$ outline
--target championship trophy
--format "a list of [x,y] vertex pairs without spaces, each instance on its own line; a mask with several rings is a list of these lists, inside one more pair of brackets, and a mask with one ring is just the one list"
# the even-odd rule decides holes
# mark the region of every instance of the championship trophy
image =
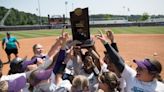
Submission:
[[90,40],[90,36],[89,21],[88,8],[80,9],[82,8],[76,8],[74,11],[70,12],[70,16],[71,24],[72,32],[73,40],[77,40],[83,43],[77,45],[81,46],[83,48],[85,48],[90,47],[94,45],[94,42],[91,38]]

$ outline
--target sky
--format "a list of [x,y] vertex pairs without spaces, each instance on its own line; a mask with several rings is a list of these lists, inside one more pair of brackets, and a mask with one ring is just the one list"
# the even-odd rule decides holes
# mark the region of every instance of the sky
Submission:
[[[122,15],[141,15],[146,12],[147,13],[150,15],[160,15],[158,14],[164,15],[164,0],[0,0],[0,6],[3,6],[7,8],[14,8],[20,11],[22,11],[38,15],[44,16],[48,16],[48,13],[50,16],[55,15],[61,15],[65,14],[68,18],[69,16],[69,12],[74,10],[76,8],[84,8],[88,7],[89,9],[89,15],[94,14],[103,14]],[[39,14],[39,9],[40,9],[40,13]],[[39,7],[40,4],[40,8]]]

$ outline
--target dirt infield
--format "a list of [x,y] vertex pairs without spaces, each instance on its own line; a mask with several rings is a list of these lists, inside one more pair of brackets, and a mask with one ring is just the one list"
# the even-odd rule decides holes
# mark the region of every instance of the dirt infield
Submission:
[[[135,63],[134,65],[132,61],[134,59],[142,59],[146,57],[154,57],[158,59],[161,63],[163,67],[164,65],[164,48],[163,50],[164,44],[164,35],[162,34],[145,34],[147,35],[141,34],[134,34],[136,35],[128,34],[116,34],[115,37],[116,40],[118,45],[119,51],[119,52],[124,59],[125,59],[127,63],[133,67],[135,67]],[[45,49],[45,52],[49,52],[47,51],[49,50],[51,45],[55,42],[55,37],[45,37],[41,38],[37,38],[25,39],[19,40],[21,48],[19,50],[19,56],[21,57],[28,56],[29,60],[33,54],[32,50],[32,46],[36,43],[39,43],[43,45]],[[105,50],[103,46],[100,42],[100,41],[95,38],[94,39],[96,42],[96,47],[98,51],[102,57],[104,56],[103,51]],[[6,62],[7,60],[7,58],[5,52],[0,47],[0,52],[1,52],[0,56],[3,62]],[[7,74],[9,67],[8,63],[7,65],[4,65],[3,72],[3,74]],[[162,78],[164,78],[164,70],[162,70]],[[157,56],[152,56],[155,54]]]

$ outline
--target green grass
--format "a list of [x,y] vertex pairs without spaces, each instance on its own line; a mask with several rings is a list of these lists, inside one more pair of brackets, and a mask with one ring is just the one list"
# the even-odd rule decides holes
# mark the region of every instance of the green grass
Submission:
[[[156,27],[152,26],[154,27],[112,27],[109,29],[112,29],[112,31],[116,34],[164,34],[164,26],[154,26]],[[61,34],[61,29],[53,29],[49,30],[36,30],[20,31],[13,31],[11,32],[14,37],[15,35],[18,39],[29,38],[41,37],[52,36],[57,36]],[[97,31],[100,30],[108,29],[108,28],[90,28],[91,35],[92,34],[96,34],[100,33]],[[4,37],[6,32],[0,32],[0,38],[3,38]],[[70,35],[72,33],[71,30],[72,29],[66,29],[66,33],[67,31]]]

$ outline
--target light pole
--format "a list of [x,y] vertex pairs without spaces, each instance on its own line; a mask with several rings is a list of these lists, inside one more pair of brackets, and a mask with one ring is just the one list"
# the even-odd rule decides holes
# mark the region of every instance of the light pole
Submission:
[[127,19],[128,21],[128,16],[129,16],[131,15],[129,14],[130,10],[131,9],[127,8],[128,15],[127,14]]
[[66,15],[65,13],[66,17],[67,19],[67,6],[68,2],[66,1],[65,1],[65,11]]
[[67,6],[68,2],[66,0],[65,2],[65,22],[67,25]]
[[40,4],[39,0],[38,1],[38,6],[39,18],[39,24],[42,25],[42,22],[41,19],[42,21],[41,16],[40,8]]
[[37,22],[39,26],[40,24],[40,20],[38,8],[36,8],[37,15],[38,17],[37,18]]
[[[125,10],[125,15],[128,22],[128,14],[130,10],[130,9],[124,6],[123,5],[124,12]],[[126,13],[127,11],[127,15]]]

